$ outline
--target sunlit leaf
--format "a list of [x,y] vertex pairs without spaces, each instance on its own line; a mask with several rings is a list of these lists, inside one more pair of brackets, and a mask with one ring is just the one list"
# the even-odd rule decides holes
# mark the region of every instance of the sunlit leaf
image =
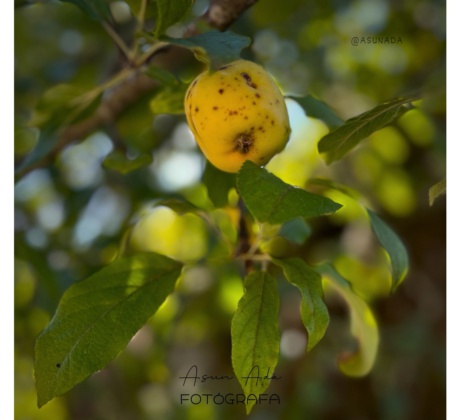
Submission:
[[55,315],[50,323],[37,339],[35,351],[35,374],[39,407],[44,405],[53,398],[64,393],[93,373],[105,367],[127,344],[132,337],[155,312],[174,288],[181,271],[181,264],[161,255],[150,253],[141,253],[136,255],[119,259],[104,268],[88,278],[71,286],[63,295]]
[[334,110],[328,105],[324,102],[318,99],[311,95],[308,95],[304,97],[295,97],[289,96],[289,98],[295,100],[304,110],[307,116],[310,117],[322,120],[330,129],[336,128],[343,124],[343,120],[337,116]]
[[181,83],[173,86],[167,86],[160,90],[153,98],[150,103],[151,111],[155,114],[184,114],[184,99],[185,93],[187,89],[187,85]]
[[[264,392],[270,384],[270,380],[264,379],[248,378],[248,376],[271,377],[277,365],[280,341],[278,325],[279,297],[275,278],[266,272],[257,271],[249,274],[245,280],[245,292],[239,303],[233,319],[231,328],[232,342],[232,364],[236,375],[247,397],[252,394],[258,395]],[[247,402],[246,408],[248,415],[255,402]]]
[[339,366],[342,372],[350,376],[363,376],[369,373],[373,366],[377,355],[379,340],[379,335],[377,323],[374,314],[368,305],[364,300],[354,293],[348,281],[341,276],[330,264],[322,264],[320,269],[328,283],[346,302],[350,311],[351,333],[357,341],[358,347],[355,351],[342,353],[339,358]]
[[301,309],[301,317],[304,325],[308,333],[308,343],[307,350],[309,351],[323,338],[329,323],[329,315],[328,310],[323,300],[323,293],[321,275],[319,274],[300,258],[290,258],[286,259],[273,259],[273,262],[282,268],[287,280],[294,285],[300,290],[302,296]]
[[143,153],[132,159],[130,159],[123,153],[119,151],[114,151],[109,154],[103,161],[103,167],[114,170],[123,174],[128,173],[147,165],[151,164],[153,160],[152,156],[149,154]]
[[154,0],[157,7],[157,19],[155,27],[155,37],[157,37],[165,32],[169,27],[178,22],[187,14],[194,2],[194,0]]
[[111,20],[111,14],[108,5],[105,0],[60,0],[61,2],[65,2],[74,4],[80,8],[83,12],[91,18],[99,21],[103,20],[107,20],[107,21]]
[[437,198],[442,195],[446,194],[446,179],[444,179],[432,186],[429,191],[429,202],[430,206],[432,206]]
[[267,222],[271,224],[280,224],[299,217],[314,217],[333,213],[339,209],[341,205],[325,197],[310,193],[304,190],[285,183],[265,169],[259,167],[251,161],[245,161],[237,176],[237,188],[239,193],[252,215],[260,222]]
[[176,39],[177,38],[164,37],[164,41],[190,49],[198,60],[210,66],[212,70],[216,70],[221,66],[232,61],[239,59],[241,51],[250,45],[251,39],[247,37],[230,32],[209,31],[205,33],[186,38]]
[[318,143],[318,149],[320,153],[324,155],[325,160],[329,164],[344,157],[347,153],[363,140],[376,131],[388,125],[401,116],[411,108],[410,103],[414,101],[414,98],[398,98],[398,99],[382,104],[371,110],[348,120],[342,125],[324,136]]
[[409,260],[406,248],[396,233],[371,210],[367,209],[367,212],[369,216],[372,228],[379,241],[388,254],[391,262],[392,278],[392,290],[394,291],[401,283],[404,279],[407,273],[409,265]]

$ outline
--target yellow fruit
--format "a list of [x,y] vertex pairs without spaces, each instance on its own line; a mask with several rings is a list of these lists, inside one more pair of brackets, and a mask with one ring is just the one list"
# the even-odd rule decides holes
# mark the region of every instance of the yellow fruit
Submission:
[[269,74],[261,66],[245,60],[238,60],[220,68],[213,73],[207,72],[200,74],[190,85],[185,96],[185,111],[188,123],[202,152],[213,165],[226,172],[237,172],[245,160],[250,160],[260,166],[264,165],[276,154],[283,150],[289,138],[290,130],[289,120],[283,95]]

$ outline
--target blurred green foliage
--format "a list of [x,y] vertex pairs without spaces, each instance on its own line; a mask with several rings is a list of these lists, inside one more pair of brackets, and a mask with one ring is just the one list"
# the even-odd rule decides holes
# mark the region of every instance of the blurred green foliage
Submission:
[[[277,256],[297,255],[313,263],[329,258],[363,299],[373,304],[380,329],[380,348],[375,368],[365,378],[353,379],[341,375],[335,364],[338,350],[350,345],[347,316],[337,295],[326,293],[331,321],[322,343],[306,354],[306,337],[298,311],[299,297],[293,287],[279,282],[281,343],[277,374],[283,378],[272,383],[269,392],[281,395],[281,405],[257,405],[249,419],[436,419],[445,417],[445,200],[440,196],[430,208],[428,197],[430,187],[445,178],[445,2],[439,1],[330,0],[319,2],[300,0],[265,0],[256,3],[232,25],[231,30],[254,40],[242,57],[260,62],[276,79],[286,96],[313,95],[333,108],[338,116],[345,120],[395,98],[416,93],[422,98],[392,126],[376,132],[339,162],[327,167],[317,152],[317,141],[329,131],[324,122],[308,117],[296,102],[287,100],[293,132],[287,148],[266,167],[284,181],[319,191],[344,207],[331,217],[313,220],[305,242],[279,236],[267,244]],[[53,162],[18,179],[15,196],[15,368],[16,418],[21,419],[226,419],[245,418],[243,405],[180,405],[179,394],[185,391],[178,379],[194,364],[202,373],[232,376],[229,325],[242,291],[242,272],[239,264],[217,264],[235,242],[238,210],[230,182],[225,188],[228,197],[217,196],[221,209],[214,209],[210,184],[202,182],[205,163],[181,115],[156,114],[151,108],[153,91],[120,113],[115,124],[106,125],[63,150]],[[108,367],[38,411],[32,370],[35,340],[53,315],[63,291],[114,259],[118,252],[153,251],[198,264],[184,272],[176,291]],[[125,65],[123,55],[99,22],[92,20],[73,4],[54,1],[15,1],[15,158],[19,167],[44,133],[29,125],[45,93],[55,86],[69,84],[83,92],[103,84]],[[363,210],[349,195],[330,185],[309,184],[310,178],[329,178],[358,192],[361,203],[375,208],[390,222],[408,248],[411,265],[409,276],[396,294],[387,299],[390,273],[382,269],[386,256],[378,252],[365,223]],[[134,20],[126,2],[109,1],[116,31],[127,44],[145,45],[146,38],[133,39]],[[157,199],[178,196],[211,212],[211,225],[195,214],[152,205]],[[115,150],[132,163],[143,153],[153,156],[153,162],[123,175],[105,161]],[[204,13],[209,2],[197,0],[185,19],[166,33],[172,37],[182,36],[188,24]],[[186,392],[241,392],[236,381],[200,384]],[[401,37],[402,44],[351,44],[352,37],[381,35]],[[172,75],[187,84],[202,67],[191,57]],[[199,264],[206,255],[215,257],[216,264]],[[153,28],[154,15],[147,14],[146,26]],[[62,114],[66,119],[72,101]],[[225,241],[215,231],[224,231]]]

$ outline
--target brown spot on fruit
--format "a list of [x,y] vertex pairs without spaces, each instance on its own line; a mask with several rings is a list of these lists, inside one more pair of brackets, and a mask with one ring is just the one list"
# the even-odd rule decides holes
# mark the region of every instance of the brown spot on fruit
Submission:
[[213,106],[213,110],[218,110],[218,107],[217,106]]
[[249,134],[245,133],[238,134],[235,140],[235,146],[234,150],[239,152],[242,154],[247,154],[250,150],[254,142],[254,138]]
[[258,98],[262,98],[261,97],[259,93],[257,93],[254,95]]
[[219,94],[223,94],[224,90],[225,89],[220,89],[218,90]]
[[251,77],[245,72],[244,71],[241,75],[245,80],[248,86],[249,86],[255,89],[257,88],[257,86],[254,82],[253,84]]
[[195,111],[196,113],[199,112],[199,108],[197,107],[195,107]]

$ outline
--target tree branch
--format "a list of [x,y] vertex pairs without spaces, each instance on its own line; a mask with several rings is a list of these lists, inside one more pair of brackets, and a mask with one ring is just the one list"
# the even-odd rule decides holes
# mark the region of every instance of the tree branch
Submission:
[[250,7],[259,0],[211,0],[209,8],[204,18],[210,25],[222,31],[226,30],[234,21]]

